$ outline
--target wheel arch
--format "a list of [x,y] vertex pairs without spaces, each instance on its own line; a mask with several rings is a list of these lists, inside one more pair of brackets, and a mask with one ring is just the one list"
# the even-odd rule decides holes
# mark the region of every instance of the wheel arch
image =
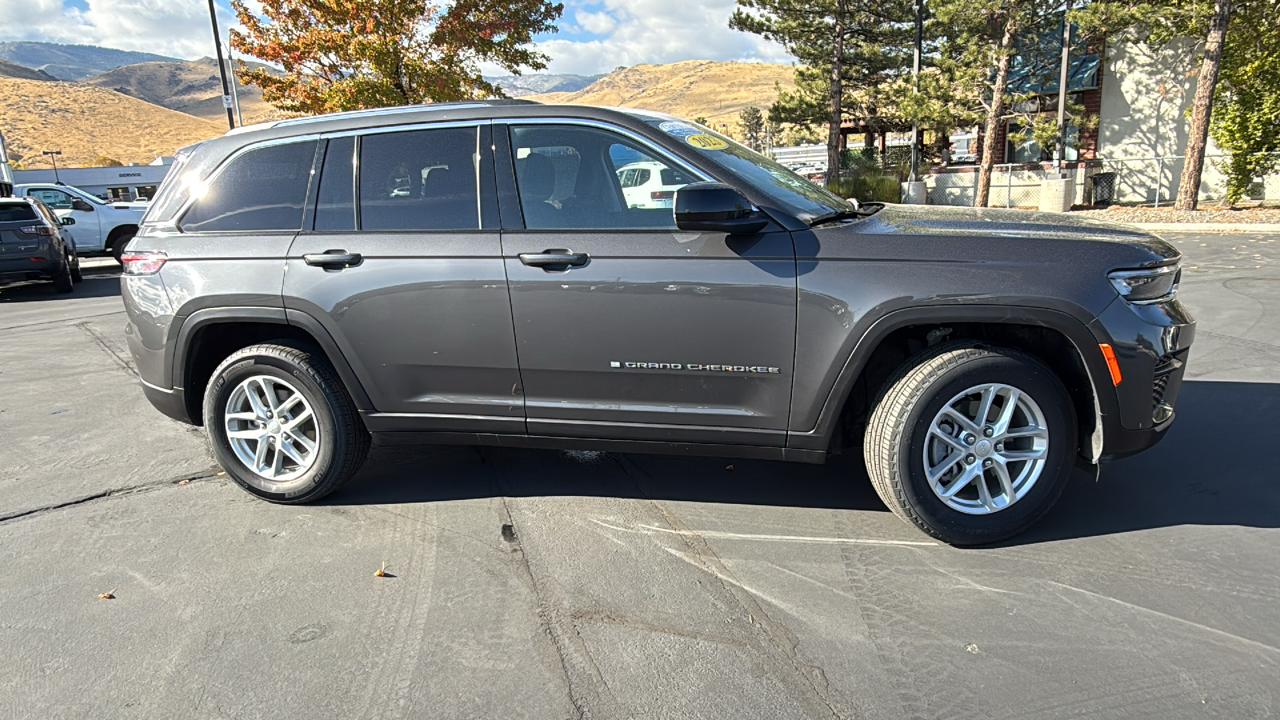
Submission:
[[203,424],[202,409],[204,391],[214,371],[222,360],[238,350],[258,343],[287,340],[309,345],[319,350],[337,372],[358,410],[364,411],[373,409],[369,397],[332,338],[320,323],[304,313],[277,308],[249,307],[206,308],[190,315],[181,323],[169,345],[175,349],[170,364],[173,386],[182,389],[188,420],[197,425]]
[[919,350],[944,341],[961,339],[970,340],[976,345],[1012,347],[1037,357],[1058,375],[1072,399],[1079,429],[1079,455],[1094,463],[1102,452],[1102,416],[1116,413],[1116,397],[1098,386],[1097,379],[1110,377],[1099,352],[1088,352],[1099,343],[1082,321],[1062,311],[1030,307],[990,306],[968,306],[960,308],[908,308],[892,312],[876,321],[856,343],[824,402],[815,427],[810,432],[791,432],[789,447],[838,451],[857,436],[885,383],[907,358]]
[[117,238],[128,233],[136,234],[140,225],[136,224],[124,224],[113,227],[109,232],[104,245],[109,248]]

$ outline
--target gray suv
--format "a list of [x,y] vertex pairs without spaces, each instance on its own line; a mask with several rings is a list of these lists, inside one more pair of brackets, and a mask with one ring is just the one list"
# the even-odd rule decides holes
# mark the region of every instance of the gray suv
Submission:
[[[850,447],[860,449],[875,487],[890,509],[936,538],[955,544],[987,543],[1015,534],[1045,515],[1075,467],[1153,446],[1169,427],[1195,325],[1176,297],[1180,254],[1149,233],[1100,222],[1021,212],[845,202],[724,136],[674,117],[639,111],[496,101],[393,108],[287,120],[240,129],[182,151],[123,257],[128,340],[148,397],[165,415],[206,427],[217,461],[247,491],[272,502],[303,503],[330,494],[358,470],[371,444],[445,443],[718,455],[813,462]],[[643,166],[679,180],[644,197],[624,192],[625,169]]]

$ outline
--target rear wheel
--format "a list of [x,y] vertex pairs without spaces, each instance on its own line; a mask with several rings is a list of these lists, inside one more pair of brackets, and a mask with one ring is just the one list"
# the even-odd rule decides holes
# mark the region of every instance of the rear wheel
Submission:
[[70,260],[64,255],[64,261],[59,269],[53,275],[53,281],[55,289],[58,293],[69,293],[73,291],[74,287],[74,282]]
[[83,279],[82,271],[79,258],[77,255],[72,254],[67,258],[70,264],[71,272],[70,272],[73,282],[78,283],[82,281]]
[[868,473],[879,495],[893,512],[937,539],[957,545],[994,542],[1020,533],[1047,513],[1063,491],[1074,466],[1077,427],[1070,398],[1058,377],[1037,358],[1012,349],[949,345],[933,349],[910,360],[881,398],[870,418],[863,446]]
[[304,347],[279,344],[261,344],[242,349],[224,360],[214,373],[205,393],[203,415],[214,455],[230,477],[246,491],[272,502],[293,504],[311,502],[336,490],[358,471],[369,451],[370,437],[337,374],[319,351]]
[[110,251],[113,258],[120,264],[121,258],[125,247],[135,236],[135,232],[128,232],[118,235],[110,244]]

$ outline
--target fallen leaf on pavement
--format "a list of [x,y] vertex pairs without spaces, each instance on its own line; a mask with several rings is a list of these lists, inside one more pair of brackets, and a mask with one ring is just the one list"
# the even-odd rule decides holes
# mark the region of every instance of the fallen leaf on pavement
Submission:
[[385,571],[386,564],[383,562],[381,567],[374,573],[375,577],[386,577],[389,575]]
[[98,594],[98,598],[101,599],[107,600],[111,599],[115,599],[114,590]]

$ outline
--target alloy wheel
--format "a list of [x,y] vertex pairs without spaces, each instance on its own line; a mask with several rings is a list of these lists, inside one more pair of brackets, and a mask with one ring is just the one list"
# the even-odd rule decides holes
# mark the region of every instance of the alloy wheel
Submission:
[[1002,511],[1027,495],[1042,473],[1048,454],[1049,432],[1041,409],[1032,397],[1010,385],[991,383],[972,387],[956,395],[943,406],[932,420],[923,449],[926,480],[937,497],[950,508],[966,514],[981,515]]

